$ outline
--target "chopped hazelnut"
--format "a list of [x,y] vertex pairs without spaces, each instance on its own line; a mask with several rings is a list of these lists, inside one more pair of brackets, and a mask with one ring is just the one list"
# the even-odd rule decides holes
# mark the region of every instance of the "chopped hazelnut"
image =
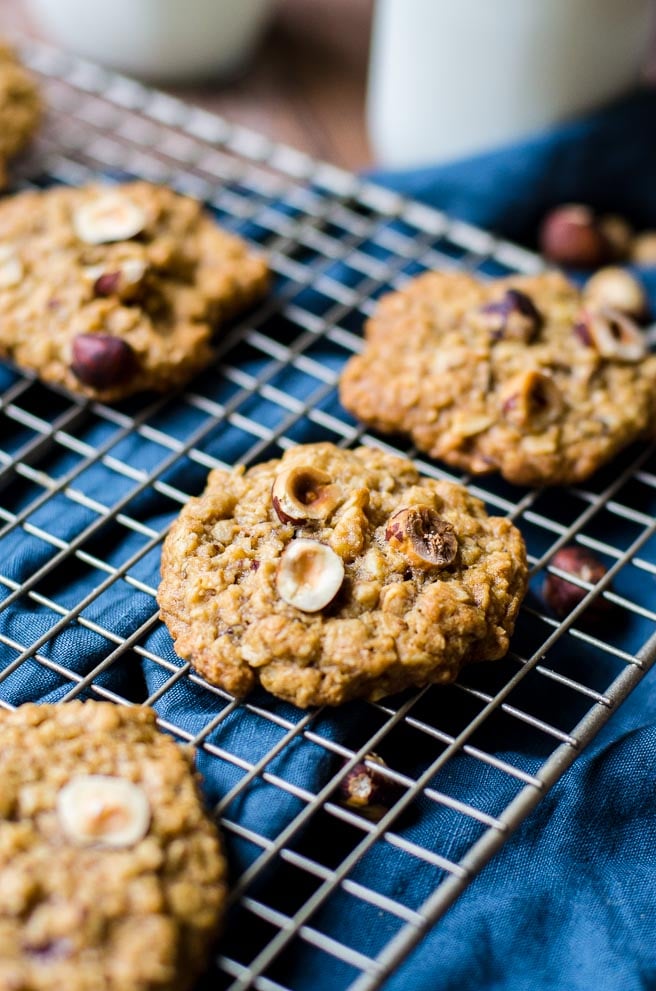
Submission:
[[299,524],[309,520],[317,521],[326,519],[339,503],[339,490],[327,473],[309,466],[296,466],[279,473],[274,480],[271,492],[273,507],[281,522]]
[[371,764],[386,768],[387,764],[381,757],[374,753],[369,753],[346,774],[339,784],[339,795],[340,803],[357,811],[364,816],[375,821],[379,820],[393,805],[401,793],[400,787],[388,777],[376,770]]
[[126,259],[126,260],[115,266],[108,267],[100,265],[86,268],[83,273],[93,287],[94,295],[103,297],[115,295],[121,298],[130,298],[142,283],[147,270],[146,262],[137,258]]
[[454,561],[458,548],[458,541],[452,525],[441,517],[434,509],[426,506],[414,506],[398,510],[389,520],[384,534],[388,543],[405,555],[411,564],[423,568],[432,567],[445,568]]
[[502,298],[487,304],[480,311],[485,323],[489,329],[492,340],[517,340],[526,343],[530,343],[538,333],[543,323],[542,316],[529,296],[517,289],[508,289]]
[[504,418],[509,422],[519,427],[527,427],[537,430],[543,429],[558,418],[563,408],[563,400],[560,390],[550,375],[536,370],[528,370],[517,375],[506,384],[501,396],[501,407]]

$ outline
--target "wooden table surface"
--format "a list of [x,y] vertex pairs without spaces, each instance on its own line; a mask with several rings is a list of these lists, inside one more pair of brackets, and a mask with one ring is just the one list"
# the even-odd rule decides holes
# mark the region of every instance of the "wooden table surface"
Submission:
[[[373,0],[278,0],[275,15],[254,59],[240,78],[196,87],[163,87],[180,97],[319,157],[350,169],[358,169],[370,165],[372,161],[365,130],[364,111],[369,35]],[[0,32],[23,32],[39,38],[38,26],[31,22],[19,0],[0,0]]]

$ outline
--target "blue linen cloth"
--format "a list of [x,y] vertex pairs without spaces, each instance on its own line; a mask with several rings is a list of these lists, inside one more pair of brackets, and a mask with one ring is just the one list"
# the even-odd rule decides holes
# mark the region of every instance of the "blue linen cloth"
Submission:
[[[385,984],[386,991],[545,989],[624,991],[656,987],[656,781],[656,685],[649,675],[600,735],[445,916]],[[134,495],[135,481],[115,472],[109,460],[89,465],[70,483],[88,502],[71,501],[65,489],[28,514],[29,530],[17,529],[0,538],[1,572],[15,583],[26,582],[46,563],[50,570],[34,587],[40,598],[10,600],[11,588],[0,584],[0,697],[13,702],[60,699],[71,684],[55,670],[34,659],[12,668],[21,647],[40,641],[39,655],[84,677],[109,658],[115,643],[139,630],[138,652],[126,652],[93,678],[96,684],[136,703],[162,688],[156,706],[163,720],[193,736],[219,717],[198,760],[208,801],[217,802],[303,718],[303,713],[260,692],[252,696],[253,708],[232,710],[222,698],[186,676],[164,689],[171,673],[180,667],[167,632],[155,619],[151,590],[158,584],[159,546],[148,542],[179,510],[162,485]],[[382,181],[468,220],[530,244],[538,217],[557,201],[582,200],[656,227],[656,194],[652,187],[656,147],[656,98],[646,92],[621,105],[506,150],[442,168],[403,175],[378,175]],[[381,711],[355,702],[336,712],[323,712],[310,721],[314,740],[298,734],[227,807],[223,814],[242,829],[225,833],[234,880],[262,853],[247,831],[274,840],[304,808],[304,798],[279,785],[287,783],[312,795],[328,782],[340,762],[317,738],[358,749],[385,720]],[[443,876],[439,868],[381,842],[353,869],[352,880],[417,909]],[[360,952],[374,957],[401,926],[393,916],[341,889],[310,922],[313,926]],[[400,836],[455,862],[483,831],[478,822],[425,798],[394,826]],[[432,786],[491,815],[498,814],[519,790],[517,780],[461,752],[438,775]],[[328,991],[347,987],[358,971],[299,940],[270,975],[288,987]],[[138,470],[148,471],[171,457],[152,434],[120,438],[120,425],[95,418],[82,428],[81,440]],[[482,750],[530,775],[544,760],[548,743],[522,725],[500,716],[475,742]],[[294,836],[293,849],[332,868],[346,855],[356,831],[324,814]],[[546,659],[551,667],[589,684],[608,685],[613,661],[582,642],[561,641]],[[291,915],[317,885],[291,864],[274,861],[253,893]],[[441,749],[430,737],[401,724],[379,749],[389,764],[410,777],[419,775]],[[522,702],[525,710],[565,730],[577,724],[580,700],[529,676]],[[431,689],[411,712],[426,724],[458,731],[472,717],[471,702],[454,688]],[[39,531],[74,541],[96,517],[93,500],[142,523],[143,532],[114,519],[82,545],[86,558],[58,563],[57,549]],[[227,954],[245,961],[272,935],[270,929],[242,910],[232,914],[224,939]],[[208,430],[201,449],[229,463],[238,461],[250,442],[235,425]],[[186,440],[198,426],[199,411],[165,403],[150,426]],[[192,494],[203,489],[205,469],[195,461],[173,458],[160,480]],[[653,631],[650,621],[631,614],[613,634],[617,647],[637,651]],[[510,660],[470,669],[464,676],[472,686],[494,691],[516,668]],[[654,607],[654,578],[629,567],[618,578],[622,593]],[[40,494],[37,485],[20,480],[2,496],[14,514]],[[48,474],[61,479],[79,464],[80,454],[61,450],[49,455]],[[235,387],[209,372],[198,390],[227,403]],[[616,546],[624,546],[634,537],[629,521],[605,520]],[[519,624],[514,647],[529,656],[533,633],[529,615]],[[79,623],[63,623],[50,601],[65,610],[77,607],[87,597]],[[641,513],[656,513],[654,490],[636,488]],[[109,580],[93,559],[123,570],[134,581]],[[259,398],[248,414],[269,426],[272,410]],[[303,420],[294,436],[299,442],[316,439],[313,424]],[[544,552],[546,536],[526,533],[534,554]],[[0,365],[0,390],[10,386],[15,374]],[[656,564],[656,540],[640,551],[644,558]],[[244,353],[242,368],[255,374],[257,359]],[[568,506],[551,500],[548,512],[568,514]],[[224,987],[226,977],[213,974],[206,987]],[[285,381],[288,393],[302,395],[302,383]],[[328,344],[317,356],[328,362],[336,360]],[[656,306],[655,273],[645,273]],[[613,477],[614,467],[599,481],[599,489]],[[18,448],[24,437],[7,440]],[[654,457],[645,467],[656,473]]]

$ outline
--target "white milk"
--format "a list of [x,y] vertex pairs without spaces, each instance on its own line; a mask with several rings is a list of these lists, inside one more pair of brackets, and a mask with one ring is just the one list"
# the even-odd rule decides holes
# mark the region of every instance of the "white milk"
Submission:
[[28,0],[31,12],[46,34],[58,45],[130,75],[160,79],[182,81],[235,72],[248,56],[266,22],[272,0]]
[[397,167],[440,162],[493,147],[597,105],[622,92],[637,80],[649,37],[651,0],[377,0],[369,81],[368,122],[374,150],[381,164]]

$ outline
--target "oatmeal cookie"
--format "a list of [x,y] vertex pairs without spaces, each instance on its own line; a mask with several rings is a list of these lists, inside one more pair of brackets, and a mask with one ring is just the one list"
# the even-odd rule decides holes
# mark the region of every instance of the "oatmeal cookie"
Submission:
[[525,547],[519,531],[505,518],[488,517],[481,502],[457,484],[421,477],[409,460],[364,447],[349,452],[327,443],[294,447],[281,458],[245,470],[211,472],[205,493],[187,504],[164,541],[159,601],[162,617],[176,641],[175,649],[209,681],[241,696],[259,683],[269,691],[300,706],[336,704],[358,697],[376,699],[413,685],[452,681],[465,662],[504,656],[527,583]]
[[36,84],[28,73],[20,64],[11,48],[0,41],[0,187],[4,186],[7,178],[6,169],[8,161],[26,145],[39,124],[42,114],[42,107]]
[[212,359],[210,343],[213,330],[264,295],[268,281],[267,266],[238,238],[220,229],[203,211],[200,204],[165,187],[135,182],[116,186],[95,185],[83,188],[52,188],[42,192],[25,192],[0,203],[0,353],[48,381],[100,400],[113,401],[145,389],[164,390],[182,384]]
[[421,275],[401,290],[384,297],[366,327],[365,351],[349,360],[339,385],[343,405],[366,423],[382,431],[407,432],[420,449],[454,466],[478,474],[499,470],[512,483],[531,485],[573,483],[584,479],[628,444],[646,434],[656,419],[656,356],[648,356],[642,331],[624,314],[612,309],[584,306],[579,291],[555,271],[532,277],[513,277],[485,283],[467,274],[434,272]]
[[187,753],[156,728],[154,711],[141,708],[125,708],[108,703],[78,701],[56,705],[24,705],[14,712],[0,712],[0,759],[3,779],[0,791],[0,988],[21,991],[179,991],[190,987],[206,959],[225,900],[225,867],[216,830],[204,811]]

